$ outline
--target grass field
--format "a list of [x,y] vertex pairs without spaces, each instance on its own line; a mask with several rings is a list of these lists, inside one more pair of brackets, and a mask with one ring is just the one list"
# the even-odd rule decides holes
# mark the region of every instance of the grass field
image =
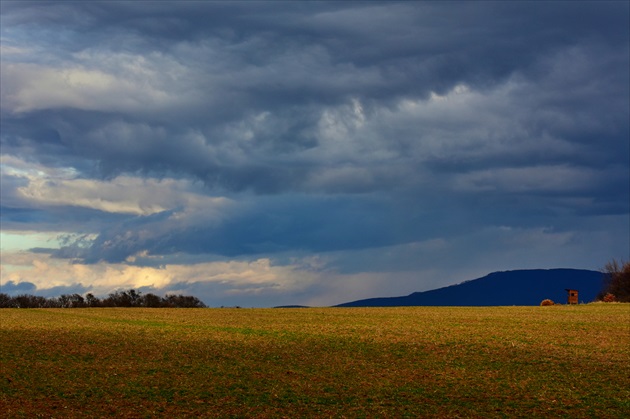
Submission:
[[575,306],[462,308],[458,307],[277,309],[0,309],[0,415],[4,417],[246,417],[583,417],[610,418],[630,416],[630,304],[597,304]]

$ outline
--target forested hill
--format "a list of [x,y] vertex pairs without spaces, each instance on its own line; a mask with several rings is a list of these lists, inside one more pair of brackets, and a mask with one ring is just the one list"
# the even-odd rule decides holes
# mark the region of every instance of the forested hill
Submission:
[[602,272],[586,270],[570,269],[550,269],[548,270],[518,270],[492,273],[484,277],[450,286],[429,291],[413,293],[407,296],[395,297],[371,298],[341,304],[337,307],[372,307],[395,306],[488,306],[539,305],[543,299],[550,299],[558,303],[567,303],[567,293],[565,289],[574,289],[579,291],[579,303],[592,302],[603,288],[604,276]]

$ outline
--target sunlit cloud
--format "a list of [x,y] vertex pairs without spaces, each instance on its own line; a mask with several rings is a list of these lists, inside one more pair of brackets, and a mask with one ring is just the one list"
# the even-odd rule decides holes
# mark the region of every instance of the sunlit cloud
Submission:
[[212,212],[229,204],[229,199],[221,197],[209,197],[194,191],[194,186],[190,181],[167,178],[159,179],[143,177],[121,176],[108,180],[78,178],[75,170],[71,168],[49,168],[37,163],[31,163],[12,156],[2,156],[2,173],[7,176],[22,178],[27,181],[27,185],[16,188],[16,194],[24,205],[35,206],[68,206],[83,207],[106,212],[140,215],[148,215],[180,207],[204,207],[207,212]]
[[[85,50],[73,55],[74,61],[63,66],[53,66],[34,63],[2,62],[3,91],[1,97],[3,110],[20,114],[38,110],[71,108],[94,111],[110,111],[131,110],[138,111],[173,106],[181,102],[175,90],[166,90],[166,86],[172,87],[183,75],[185,68],[172,59],[159,53],[154,53],[147,56],[122,53],[107,53],[96,51]],[[13,56],[17,52],[26,53],[21,49],[14,47],[9,51]]]
[[217,299],[222,296],[272,294],[279,296],[294,294],[312,285],[319,276],[313,271],[305,268],[304,263],[285,265],[276,265],[269,259],[265,258],[248,261],[234,261],[201,263],[186,265],[177,265],[167,264],[156,267],[139,266],[105,263],[85,265],[52,258],[48,255],[23,252],[3,252],[2,275],[1,282],[6,285],[9,281],[14,284],[27,283],[33,284],[40,293],[54,287],[71,287],[75,284],[80,284],[96,295],[105,295],[119,289],[149,289],[163,294],[178,289],[185,289],[188,284],[202,284],[213,285],[221,294],[212,297]]

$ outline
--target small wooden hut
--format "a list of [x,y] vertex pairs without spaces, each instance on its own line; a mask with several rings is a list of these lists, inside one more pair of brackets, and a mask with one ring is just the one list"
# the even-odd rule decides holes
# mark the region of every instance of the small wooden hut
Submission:
[[570,304],[578,304],[578,290],[570,289],[564,289],[566,290],[568,294],[568,298],[567,303]]

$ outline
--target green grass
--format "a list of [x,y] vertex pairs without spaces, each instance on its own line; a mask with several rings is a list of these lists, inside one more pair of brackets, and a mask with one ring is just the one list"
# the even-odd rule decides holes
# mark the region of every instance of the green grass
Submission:
[[9,417],[262,417],[627,417],[630,413],[630,304],[591,304],[576,306],[462,308],[458,307],[274,309],[0,309],[0,411]]

